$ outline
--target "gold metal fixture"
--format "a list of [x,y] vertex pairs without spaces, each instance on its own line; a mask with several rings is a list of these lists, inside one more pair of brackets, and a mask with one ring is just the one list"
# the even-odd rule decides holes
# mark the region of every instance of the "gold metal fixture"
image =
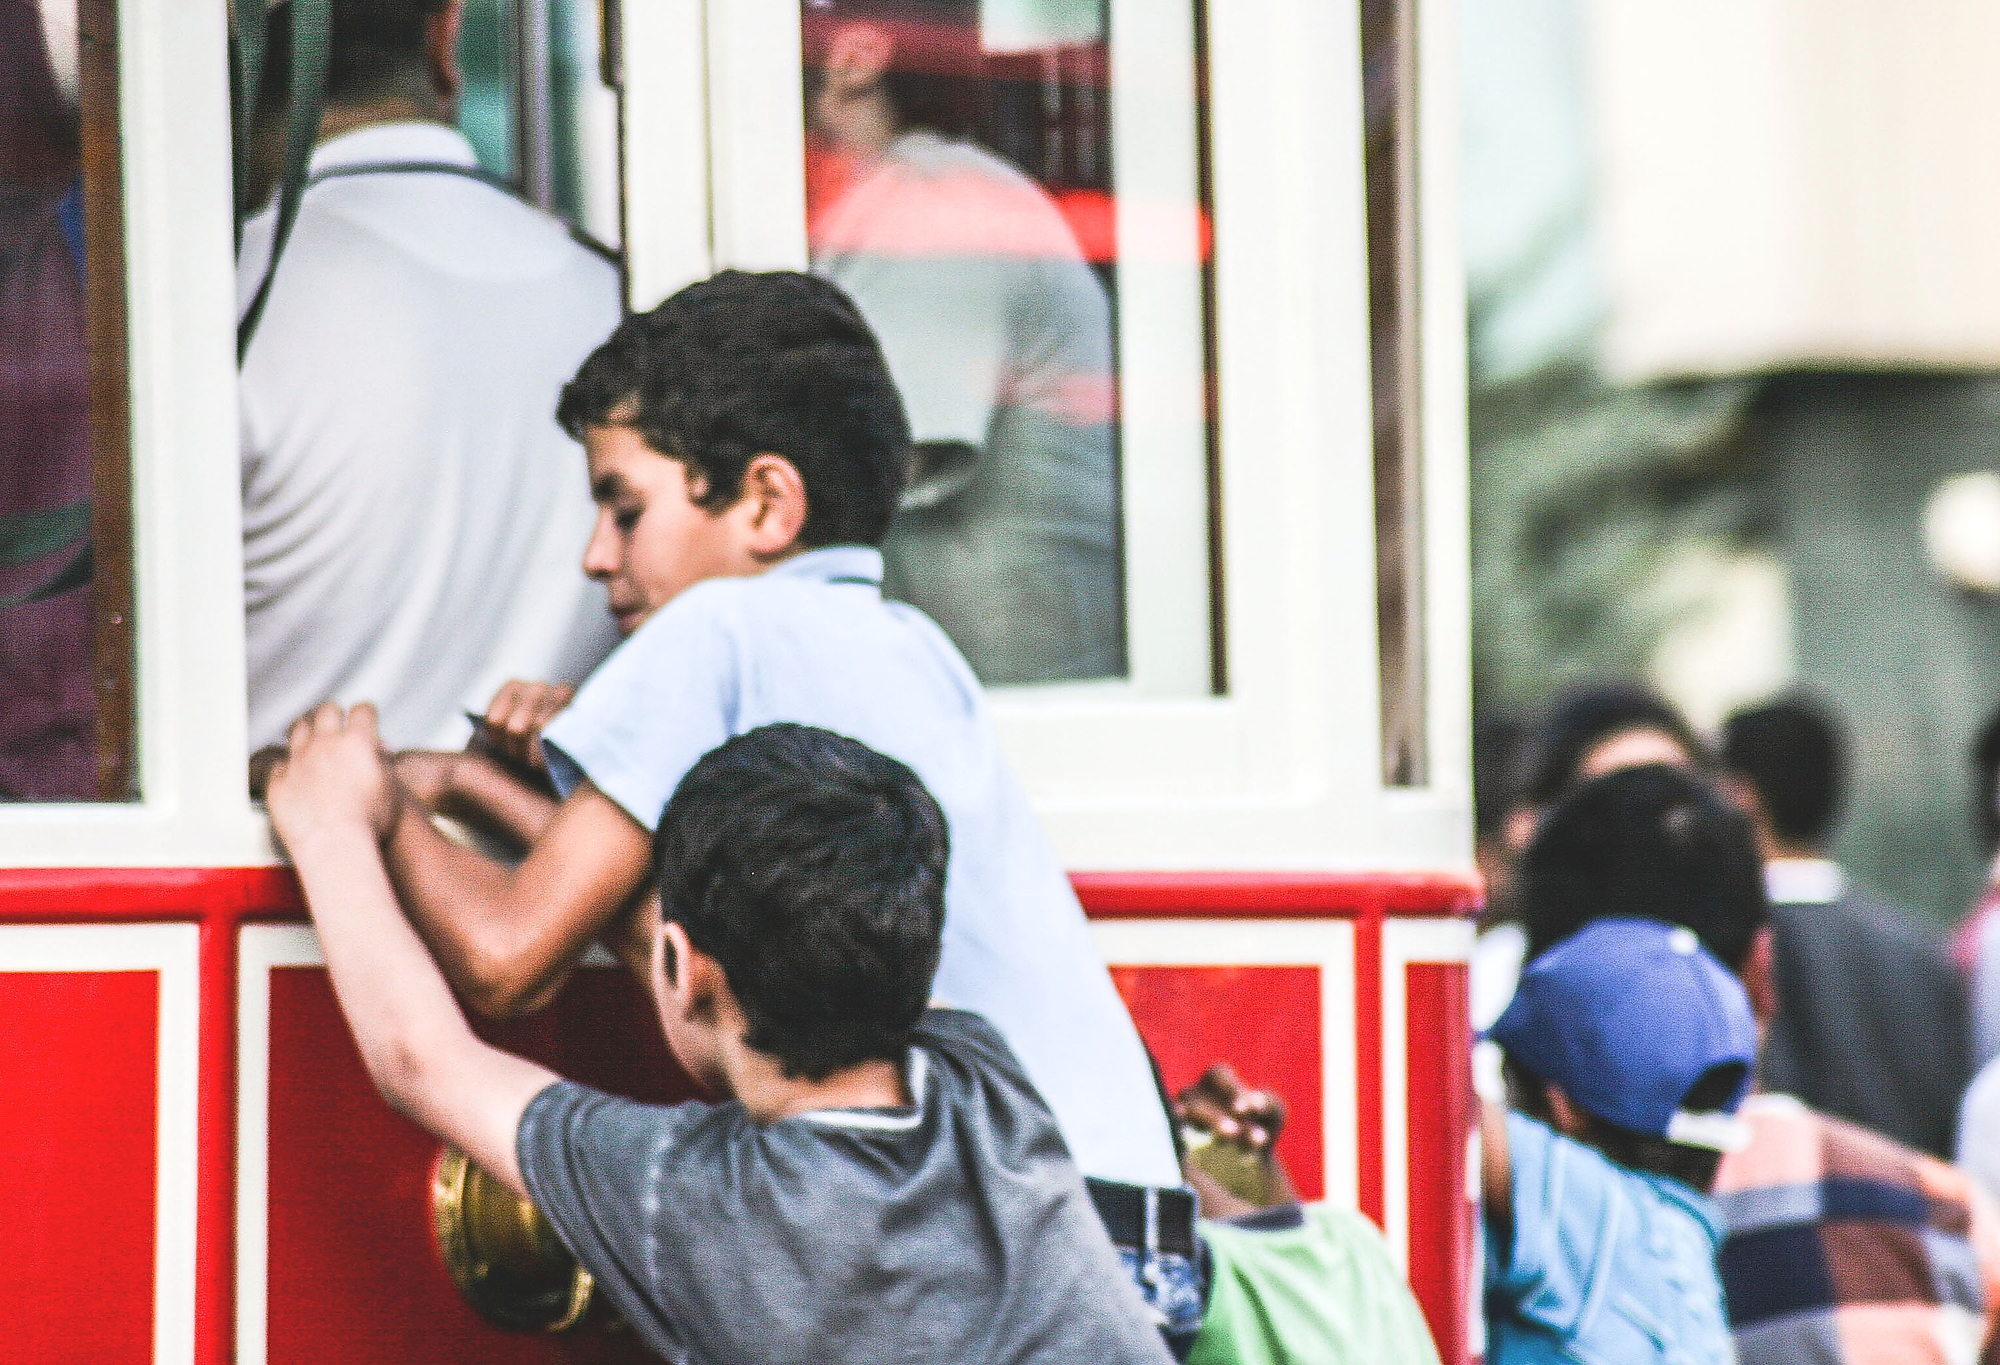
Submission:
[[565,1332],[581,1323],[596,1299],[593,1277],[575,1261],[538,1209],[489,1176],[457,1149],[442,1148],[433,1171],[431,1203],[434,1232],[445,1267],[467,1301],[489,1323],[515,1331]]

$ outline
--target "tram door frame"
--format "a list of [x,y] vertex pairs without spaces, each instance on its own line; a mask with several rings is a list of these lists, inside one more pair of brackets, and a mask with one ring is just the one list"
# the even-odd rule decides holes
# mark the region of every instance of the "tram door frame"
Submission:
[[[1378,647],[1360,6],[1293,0],[1179,1],[1173,10],[1206,22],[1215,268],[1218,583],[1225,692],[1162,697],[1115,687],[1001,689],[991,695],[1005,745],[1070,867],[1098,870],[1470,870],[1470,669],[1462,282],[1456,226],[1453,10],[1449,0],[1424,0],[1415,11],[1417,237],[1422,544],[1412,578],[1423,592],[1427,774],[1420,786],[1385,784]],[[625,240],[632,307],[642,308],[715,269],[807,266],[798,0],[625,0],[623,11]],[[1143,19],[1150,0],[1109,0],[1112,41]]]

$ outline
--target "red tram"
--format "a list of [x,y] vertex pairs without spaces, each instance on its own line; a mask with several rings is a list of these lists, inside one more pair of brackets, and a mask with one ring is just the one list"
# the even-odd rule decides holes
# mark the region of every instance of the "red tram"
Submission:
[[[1109,677],[991,689],[1004,743],[1069,868],[1120,989],[1173,1088],[1219,1058],[1291,1100],[1282,1148],[1305,1195],[1357,1206],[1384,1227],[1449,1361],[1471,1357],[1466,967],[1472,932],[1462,288],[1455,244],[1451,7],[1415,1],[987,0],[981,42],[1009,150],[1059,206],[1115,308],[1123,667]],[[295,885],[248,795],[231,220],[230,10],[224,0],[80,0],[71,41],[82,130],[83,313],[90,352],[87,602],[97,714],[93,794],[0,805],[0,1151],[9,1359],[263,1364],[638,1359],[629,1337],[504,1333],[463,1303],[438,1256],[427,1197],[436,1145],[374,1097],[339,1019]],[[600,236],[616,236],[633,308],[723,266],[806,268],[813,256],[799,0],[606,0],[601,12],[515,0],[515,177]],[[578,973],[553,1008],[500,1032],[569,1075],[644,1098],[686,1093],[663,1048],[617,1049],[606,1038],[650,1036],[635,985],[606,962]],[[602,60],[566,88],[547,69],[550,23],[584,35]],[[556,141],[572,145],[569,206],[544,161]]]

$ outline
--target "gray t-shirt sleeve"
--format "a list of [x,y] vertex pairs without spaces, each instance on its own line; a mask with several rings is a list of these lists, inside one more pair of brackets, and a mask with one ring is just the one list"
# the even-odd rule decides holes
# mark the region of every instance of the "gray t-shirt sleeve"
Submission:
[[678,1138],[710,1111],[700,1102],[664,1107],[624,1100],[566,1080],[545,1087],[529,1104],[517,1132],[517,1159],[532,1200],[567,1246],[629,1321],[644,1317],[652,1340],[680,1340],[676,1326],[662,1319],[649,1288],[657,1274],[659,1181]]
[[737,584],[719,582],[697,584],[654,615],[591,675],[572,702],[543,732],[542,744],[552,778],[565,799],[586,778],[645,828],[651,831],[683,775],[702,756],[735,734],[741,688],[739,648],[728,617]]

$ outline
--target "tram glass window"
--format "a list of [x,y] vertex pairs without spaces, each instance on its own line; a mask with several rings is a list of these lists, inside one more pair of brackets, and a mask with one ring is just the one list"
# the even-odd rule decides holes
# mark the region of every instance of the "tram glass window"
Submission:
[[135,799],[130,531],[115,0],[0,0],[0,802],[126,801]]
[[553,211],[595,241],[615,248],[621,240],[617,95],[605,82],[601,22],[612,0],[532,0],[467,0],[461,24],[460,58],[464,84],[458,119],[484,170],[512,183],[528,200]]
[[[988,686],[1129,678],[1150,692],[1199,693],[1211,688],[1208,478],[1207,222],[1202,193],[1197,5],[1086,0],[802,0],[810,268],[847,290],[877,333],[907,406],[918,456],[910,488],[885,544],[885,589],[935,618]],[[1142,525],[1133,500],[1170,509]]]
[[1418,292],[1416,0],[1363,0],[1361,11],[1365,96],[1365,162],[1377,556],[1377,592],[1383,781],[1390,786],[1421,786],[1428,778],[1423,552]]

